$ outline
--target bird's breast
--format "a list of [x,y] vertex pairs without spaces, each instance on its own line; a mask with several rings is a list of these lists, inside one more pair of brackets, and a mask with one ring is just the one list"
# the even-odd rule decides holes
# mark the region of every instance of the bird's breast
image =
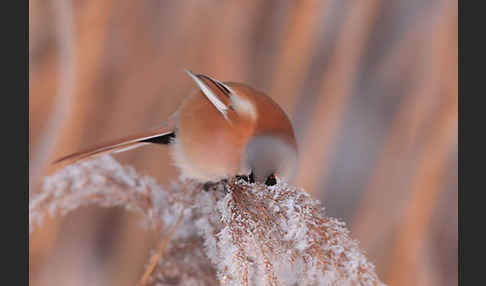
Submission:
[[231,125],[216,109],[213,105],[200,94],[195,94],[187,99],[182,105],[179,111],[177,126],[177,134],[171,152],[174,162],[181,171],[183,176],[205,182],[210,181],[217,181],[238,174],[244,170],[242,156],[248,136],[245,132],[240,132],[237,126]]

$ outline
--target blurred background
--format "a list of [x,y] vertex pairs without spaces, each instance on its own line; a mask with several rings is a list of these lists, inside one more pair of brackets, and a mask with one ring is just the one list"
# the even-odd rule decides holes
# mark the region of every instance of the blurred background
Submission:
[[[183,72],[184,68],[225,81],[244,82],[270,95],[290,116],[298,139],[300,158],[297,175],[293,183],[323,202],[328,215],[343,219],[370,259],[376,266],[379,277],[389,285],[457,285],[458,231],[457,103],[458,99],[458,13],[457,0],[338,0],[302,1],[252,0],[241,1],[201,0],[170,1],[54,0],[47,1],[29,0],[29,100],[30,194],[40,192],[40,177],[56,171],[46,163],[57,157],[92,145],[156,126],[167,119],[196,84]],[[50,220],[30,235],[29,278],[32,285],[134,285],[141,276],[151,248],[158,242],[154,234],[141,228],[137,216],[118,209],[87,207],[60,218]],[[178,177],[165,146],[149,146],[114,156],[166,185]]]

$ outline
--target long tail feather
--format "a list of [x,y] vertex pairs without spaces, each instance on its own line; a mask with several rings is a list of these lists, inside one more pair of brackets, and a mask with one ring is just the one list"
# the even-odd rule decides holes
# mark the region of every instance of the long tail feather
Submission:
[[173,126],[167,125],[160,128],[143,132],[101,144],[85,150],[81,151],[59,158],[52,162],[52,164],[64,163],[69,161],[72,163],[87,159],[93,156],[105,154],[122,152],[143,146],[151,143],[158,144],[171,144],[171,139],[175,137],[175,134]]

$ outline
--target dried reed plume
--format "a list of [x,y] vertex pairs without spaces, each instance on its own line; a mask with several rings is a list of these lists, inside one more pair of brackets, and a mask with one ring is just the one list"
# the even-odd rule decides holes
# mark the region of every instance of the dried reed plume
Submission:
[[140,284],[163,285],[281,285],[382,285],[374,271],[374,267],[366,258],[341,221],[323,216],[323,207],[302,190],[296,189],[282,182],[270,187],[232,179],[226,185],[220,184],[210,191],[203,191],[201,184],[189,181],[181,181],[166,189],[157,184],[153,178],[138,175],[132,167],[121,165],[109,155],[65,167],[45,180],[42,192],[30,199],[30,231],[40,224],[47,213],[52,216],[63,215],[81,206],[95,204],[105,207],[122,206],[128,210],[140,213],[149,227],[163,229],[165,233],[158,252],[159,256],[149,267],[154,267]]

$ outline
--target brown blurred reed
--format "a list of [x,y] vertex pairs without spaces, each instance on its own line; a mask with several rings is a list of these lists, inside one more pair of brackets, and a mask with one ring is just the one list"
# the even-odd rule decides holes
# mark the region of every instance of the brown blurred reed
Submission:
[[[54,157],[161,123],[172,113],[193,85],[181,70],[187,68],[225,80],[246,82],[268,93],[291,115],[298,136],[301,159],[295,183],[322,201],[332,216],[344,217],[349,221],[352,235],[358,239],[372,261],[376,263],[378,275],[389,285],[457,285],[457,218],[451,222],[448,210],[457,210],[457,178],[443,176],[456,173],[457,124],[457,3],[449,0],[409,1],[275,1],[126,1],[30,1],[29,9],[29,70],[29,130],[31,193],[37,192],[41,176],[55,171],[47,164]],[[119,209],[105,211],[90,206],[64,218],[48,221],[30,237],[29,277],[32,285],[52,285],[53,281],[69,281],[70,285],[79,285],[75,278],[89,273],[90,265],[102,265],[104,284],[133,285],[139,278],[150,250],[158,243],[153,234],[140,228],[136,217]],[[148,147],[116,156],[166,185],[177,175],[165,148]],[[355,148],[364,152],[357,157],[345,156]],[[354,165],[361,166],[361,173],[352,170]],[[366,126],[367,133],[355,131]]]

